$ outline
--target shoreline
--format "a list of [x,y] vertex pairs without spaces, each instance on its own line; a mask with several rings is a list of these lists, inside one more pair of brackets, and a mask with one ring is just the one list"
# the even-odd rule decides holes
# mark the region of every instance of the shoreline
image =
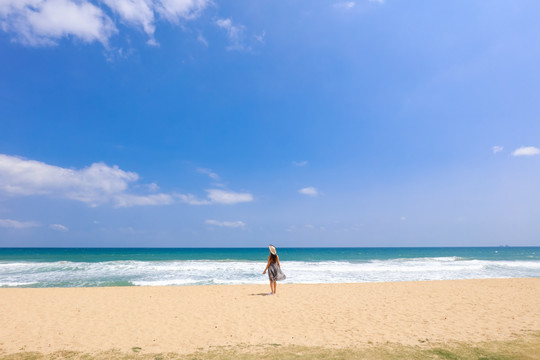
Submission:
[[[266,280],[256,283],[213,284],[200,284],[196,283],[190,284],[168,285],[138,285],[130,283],[130,285],[80,286],[32,286],[32,284],[26,284],[22,286],[16,286],[0,287],[0,292],[3,290],[32,289],[36,290],[59,289],[108,289],[131,288],[146,288],[151,289],[156,288],[211,287],[219,288],[220,287],[238,287],[242,286],[251,287],[260,287],[265,286],[269,288],[268,279],[264,279]],[[449,282],[495,280],[517,280],[540,279],[540,276],[516,277],[501,277],[479,278],[440,279],[411,280],[395,281],[388,281],[384,280],[378,281],[346,282],[283,282],[289,280],[288,278],[283,281],[278,281],[278,286],[295,286],[342,285],[377,284],[393,284],[435,282]]]
[[505,341],[540,331],[540,278],[515,278],[509,279],[441,280],[399,282],[320,284],[278,284],[278,295],[268,296],[269,285],[242,285],[148,286],[77,288],[0,288],[0,323],[11,325],[0,327],[0,349],[4,355],[22,351],[48,354],[60,351],[75,351],[95,353],[116,349],[128,353],[137,348],[146,353],[173,353],[184,354],[224,347],[269,345],[334,348],[369,347],[379,344],[392,343],[407,346],[424,346],[437,343]]

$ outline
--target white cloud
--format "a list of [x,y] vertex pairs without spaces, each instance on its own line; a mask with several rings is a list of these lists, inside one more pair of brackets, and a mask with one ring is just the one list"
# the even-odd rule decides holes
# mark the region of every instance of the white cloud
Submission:
[[308,163],[308,161],[303,161],[295,162],[297,161],[292,161],[292,164],[295,166],[299,167],[303,167],[307,165]]
[[219,179],[219,175],[216,174],[216,173],[209,169],[203,168],[197,168],[197,172],[207,175],[211,178],[215,180],[217,180]]
[[177,194],[176,196],[182,201],[191,205],[203,205],[220,204],[231,205],[244,202],[249,202],[253,201],[253,195],[249,193],[239,193],[227,190],[215,189],[207,189],[207,199],[199,199],[191,194]]
[[154,13],[152,7],[154,3],[150,0],[102,0],[105,4],[115,12],[126,24],[138,27],[142,27],[145,32],[153,39],[155,30],[154,19]]
[[[253,195],[249,193],[238,193],[233,191],[220,189],[206,189],[207,198],[199,199],[191,194],[178,194],[156,193],[159,189],[158,185],[154,183],[143,185],[133,185],[132,188],[142,188],[153,193],[150,194],[134,194],[129,192],[131,185],[139,179],[138,173],[123,171],[117,166],[109,166],[103,163],[96,163],[80,170],[64,168],[33,160],[28,160],[18,157],[0,154],[0,193],[9,196],[29,196],[42,195],[84,202],[92,206],[96,206],[106,203],[111,203],[116,207],[153,206],[174,204],[176,198],[183,202],[191,205],[234,204],[253,201]],[[217,178],[216,174],[206,169],[200,169],[211,178]]]
[[238,193],[230,191],[218,189],[207,189],[208,197],[212,203],[223,204],[234,204],[244,202],[249,202],[253,201],[253,196],[248,193]]
[[254,35],[255,40],[260,43],[263,44],[265,41],[266,32],[264,31],[259,35]]
[[[79,201],[95,206],[112,201],[118,207],[150,205],[162,205],[172,203],[172,196],[165,194],[155,194],[143,196],[126,193],[130,184],[138,180],[139,176],[135,173],[122,170],[117,166],[109,166],[103,163],[95,163],[85,168],[79,170],[63,168],[37,161],[23,159],[18,157],[0,154],[0,193],[13,196],[45,195]],[[157,189],[157,184],[150,184],[151,189]]]
[[0,227],[16,229],[21,229],[35,227],[40,225],[34,222],[23,222],[15,220],[7,219],[0,219]]
[[197,37],[197,40],[202,43],[205,47],[208,47],[209,46],[208,42],[204,36],[200,33],[199,33]]
[[156,183],[150,183],[148,184],[144,184],[134,185],[134,188],[141,189],[142,189],[149,192],[154,193],[158,192],[160,188]]
[[346,10],[352,9],[357,4],[353,1],[340,1],[342,2],[337,2],[333,4],[333,7],[337,9]]
[[88,42],[98,41],[106,46],[110,37],[118,31],[110,18],[105,14],[102,9],[87,0],[2,0],[0,6],[0,27],[3,31],[14,33],[16,40],[29,45],[53,45],[61,38],[72,37]]
[[233,25],[231,18],[221,19],[216,20],[216,25],[226,31],[231,45],[226,48],[229,50],[245,50],[246,48],[244,44],[245,31],[245,27],[242,25]]
[[61,232],[66,232],[70,229],[65,226],[60,224],[51,224],[49,227],[50,229]]
[[197,17],[203,9],[204,10],[211,2],[211,0],[156,0],[154,2],[155,10],[164,18],[173,23],[178,23],[182,19],[192,19]]
[[314,187],[306,187],[299,190],[298,191],[299,193],[310,196],[315,197],[319,195],[319,194],[318,190]]
[[217,226],[221,227],[240,228],[244,228],[246,224],[244,222],[240,221],[224,221],[210,220],[206,220],[205,223],[209,225]]
[[191,194],[176,194],[175,196],[181,201],[190,205],[209,205],[212,203],[208,200],[204,199],[199,199],[193,195]]
[[115,197],[115,207],[122,207],[143,206],[147,206],[168,205],[173,203],[174,201],[172,196],[168,194],[153,194],[144,196],[138,195],[126,194],[122,194]]
[[52,195],[93,204],[107,201],[110,197],[123,192],[127,189],[128,183],[136,181],[138,177],[137,173],[123,171],[116,166],[110,167],[103,163],[95,163],[88,167],[80,170],[74,170],[46,164],[42,162],[31,160],[27,160],[17,157],[0,154],[0,192],[12,195]]
[[385,0],[370,0],[368,1],[373,2],[381,4],[385,3]]
[[141,28],[149,37],[148,44],[153,45],[158,45],[154,38],[156,17],[177,25],[181,19],[195,19],[211,2],[211,0],[47,0],[0,0],[0,29],[6,32],[14,34],[15,40],[31,46],[42,45],[53,45],[63,38],[73,38],[88,42],[98,41],[107,47],[110,38],[118,32],[117,26],[101,7],[102,2],[117,16],[118,20],[129,26]]
[[493,154],[497,154],[499,152],[503,151],[504,148],[501,146],[493,146],[492,149]]
[[540,154],[540,149],[537,148],[532,146],[527,146],[529,147],[521,147],[515,150],[512,154],[514,156],[531,156]]
[[147,187],[149,191],[154,192],[160,191],[159,190],[159,186],[155,183],[151,183],[145,186]]

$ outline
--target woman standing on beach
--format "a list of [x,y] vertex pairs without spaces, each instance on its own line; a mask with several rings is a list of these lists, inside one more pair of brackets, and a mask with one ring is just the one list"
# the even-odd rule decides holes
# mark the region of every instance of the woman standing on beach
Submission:
[[279,259],[279,256],[277,255],[275,247],[273,245],[269,245],[270,253],[268,257],[268,261],[265,269],[263,272],[264,275],[268,269],[268,274],[270,282],[271,292],[270,294],[276,294],[277,281],[286,279],[286,276],[281,270]]

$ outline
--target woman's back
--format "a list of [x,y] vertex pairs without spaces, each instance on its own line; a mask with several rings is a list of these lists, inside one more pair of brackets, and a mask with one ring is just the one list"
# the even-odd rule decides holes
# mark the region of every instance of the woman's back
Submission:
[[279,260],[279,258],[273,245],[269,245],[270,253],[268,257],[268,263],[263,273],[264,275],[268,269],[268,274],[270,282],[271,290],[271,294],[276,294],[276,281],[280,280],[284,280],[286,278],[285,274],[281,270]]

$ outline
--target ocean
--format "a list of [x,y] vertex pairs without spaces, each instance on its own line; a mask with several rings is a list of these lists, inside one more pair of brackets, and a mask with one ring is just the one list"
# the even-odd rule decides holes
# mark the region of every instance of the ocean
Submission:
[[[93,287],[116,286],[166,286],[229,284],[266,284],[269,280],[263,273],[268,253],[268,248],[0,248],[0,287]],[[282,283],[344,283],[498,278],[540,277],[540,247],[453,247],[449,248],[278,248],[282,270],[288,277]]]

